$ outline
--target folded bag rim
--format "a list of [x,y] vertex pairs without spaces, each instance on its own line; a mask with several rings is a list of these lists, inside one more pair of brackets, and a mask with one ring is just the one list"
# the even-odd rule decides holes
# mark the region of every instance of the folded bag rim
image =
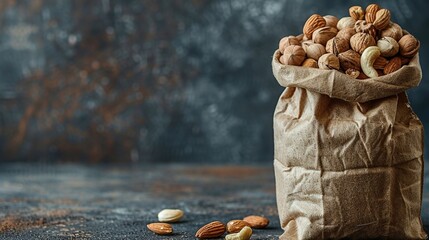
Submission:
[[312,92],[328,95],[330,97],[340,99],[351,102],[367,102],[375,99],[379,99],[398,94],[407,90],[418,86],[422,78],[422,73],[418,54],[412,58],[409,64],[403,66],[398,70],[392,73],[375,78],[361,79],[355,79],[345,74],[335,70],[327,70],[288,65],[284,65],[278,60],[281,55],[280,51],[276,50],[273,55],[272,66],[273,73],[279,84],[284,87],[297,87],[306,89]]

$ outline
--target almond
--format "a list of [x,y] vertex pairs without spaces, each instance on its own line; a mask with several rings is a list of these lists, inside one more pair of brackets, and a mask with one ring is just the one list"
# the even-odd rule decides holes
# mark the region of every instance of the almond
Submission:
[[249,223],[242,220],[232,220],[227,223],[227,232],[232,233],[236,233],[240,231],[240,230],[246,226],[249,226],[250,228],[250,224]]
[[380,9],[380,7],[376,4],[371,4],[369,5],[368,5],[365,12],[365,18],[366,22],[371,23],[373,23],[375,20],[377,11],[381,10]]
[[392,73],[394,72],[401,68],[401,58],[399,57],[394,57],[387,63],[383,71],[385,75],[386,74]]
[[147,228],[151,231],[157,234],[162,235],[168,235],[173,233],[173,229],[171,225],[167,223],[151,223],[147,225]]
[[184,216],[184,212],[182,210],[176,209],[164,209],[158,213],[158,220],[161,222],[177,222]]
[[261,216],[251,215],[252,216],[248,216],[244,218],[243,219],[243,220],[250,224],[251,227],[254,228],[264,228],[268,226],[270,221],[268,220],[270,219]]
[[219,221],[215,221],[205,225],[198,230],[195,235],[195,237],[202,239],[209,238],[216,238],[221,236],[225,233],[226,229],[225,225],[221,222]]
[[390,23],[390,19],[391,15],[390,16],[390,11],[386,9],[381,9],[376,13],[376,17],[373,23],[374,27],[379,30],[383,30],[388,27]]
[[326,20],[321,16],[317,14],[312,14],[305,23],[303,28],[303,32],[306,37],[310,39],[311,39],[313,32],[318,29],[326,26]]
[[385,58],[380,56],[380,57],[377,58],[374,62],[373,67],[378,70],[380,70],[384,69],[387,64],[389,61]]

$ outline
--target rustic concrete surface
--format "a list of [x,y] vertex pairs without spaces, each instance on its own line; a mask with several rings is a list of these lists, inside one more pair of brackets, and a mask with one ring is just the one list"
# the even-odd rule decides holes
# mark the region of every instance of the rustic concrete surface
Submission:
[[[275,203],[275,190],[272,166],[186,166],[180,165],[120,167],[116,166],[42,165],[24,165],[0,165],[0,239],[194,239],[194,234],[199,227],[208,222],[215,220],[226,222],[232,219],[238,219],[250,214],[266,215],[271,221],[269,229],[255,230],[252,239],[277,239],[281,233]],[[146,224],[157,220],[157,213],[164,208],[181,208],[187,213],[183,221],[174,225],[175,235],[164,237],[155,235],[146,229]],[[423,219],[426,225],[429,224],[428,193],[424,199]]]
[[[218,220],[225,222],[252,214],[266,215],[271,221],[270,228],[263,230],[256,230],[253,239],[276,239],[281,232],[275,204],[273,171],[268,167],[212,167],[159,166],[155,167],[94,167],[71,165],[44,166],[28,165],[2,165],[0,171],[0,239],[192,239],[198,228],[208,222]],[[157,220],[157,213],[164,208],[181,208],[187,213],[183,221],[173,225],[175,232],[173,236],[165,237],[157,236],[147,230],[146,224]]]

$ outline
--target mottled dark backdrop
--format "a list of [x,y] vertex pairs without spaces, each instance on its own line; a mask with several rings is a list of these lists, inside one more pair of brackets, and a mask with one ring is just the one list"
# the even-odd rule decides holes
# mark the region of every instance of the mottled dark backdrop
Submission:
[[[270,162],[273,158],[272,116],[277,99],[283,89],[277,84],[271,73],[271,56],[282,36],[300,33],[307,17],[313,13],[345,16],[350,5],[360,4],[366,6],[370,1],[234,0],[150,0],[100,0],[96,1],[72,0],[57,1],[27,0],[5,0],[0,2],[0,133],[1,161],[74,161],[105,162],[109,161],[231,163]],[[393,12],[393,19],[421,40],[421,61],[424,72],[424,78],[420,87],[409,92],[411,104],[423,122],[429,124],[428,100],[429,88],[429,75],[425,72],[428,61],[429,2],[425,0],[406,1],[399,0],[380,2]]]

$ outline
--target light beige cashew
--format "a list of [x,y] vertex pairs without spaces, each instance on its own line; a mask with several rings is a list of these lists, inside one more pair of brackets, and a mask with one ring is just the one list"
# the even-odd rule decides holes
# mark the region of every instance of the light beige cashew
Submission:
[[228,240],[249,240],[252,234],[252,229],[250,227],[246,226],[243,228],[242,228],[240,232],[226,235],[225,239]]
[[360,61],[361,61],[361,67],[364,74],[371,78],[378,77],[378,74],[373,65],[376,59],[380,56],[381,52],[379,48],[375,46],[370,46],[363,51]]

